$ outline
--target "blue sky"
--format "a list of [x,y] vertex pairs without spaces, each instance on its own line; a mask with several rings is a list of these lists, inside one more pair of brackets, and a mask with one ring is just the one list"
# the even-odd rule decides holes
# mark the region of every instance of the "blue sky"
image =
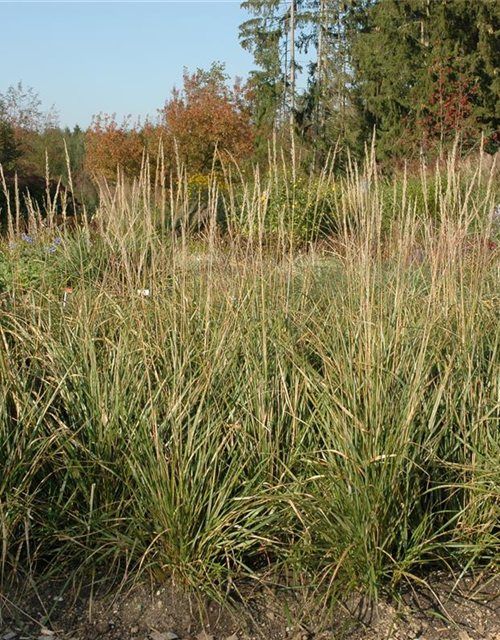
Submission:
[[60,2],[45,2],[41,0],[7,2],[0,0],[1,37],[0,42],[0,93],[19,81],[37,91],[46,110],[54,103],[59,113],[61,125],[88,127],[93,114],[100,112],[116,113],[119,119],[128,114],[136,116],[156,115],[156,109],[162,106],[174,85],[181,86],[184,66],[193,71],[198,67],[208,68],[214,60],[226,63],[226,70],[233,77],[237,75],[245,78],[253,65],[252,56],[241,48],[238,41],[238,25],[247,18],[238,1],[230,0],[189,0],[148,2],[144,0],[129,2],[114,0],[106,2],[68,0]]

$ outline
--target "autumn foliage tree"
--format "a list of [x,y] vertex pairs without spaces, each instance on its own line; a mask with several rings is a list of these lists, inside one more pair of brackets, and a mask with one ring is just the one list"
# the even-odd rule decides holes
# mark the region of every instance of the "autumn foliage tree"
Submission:
[[216,151],[222,156],[229,155],[238,161],[242,161],[251,156],[254,146],[254,134],[246,87],[237,79],[233,87],[228,86],[228,77],[224,71],[224,66],[215,62],[209,71],[199,69],[191,75],[185,70],[182,91],[174,90],[171,97],[160,112],[161,124],[165,132],[166,153],[170,164],[178,159],[190,172],[203,174],[210,171]]
[[143,154],[144,138],[141,127],[137,124],[132,124],[130,118],[125,118],[121,125],[116,121],[116,114],[99,114],[93,117],[91,125],[85,134],[85,166],[88,173],[97,177],[102,177],[112,181],[116,178],[118,165],[127,177],[132,177],[139,174]]
[[115,115],[100,114],[94,117],[91,125],[86,134],[86,168],[89,173],[112,181],[116,178],[118,165],[127,177],[131,178],[138,175],[144,158],[148,157],[153,169],[157,166],[159,148],[163,147],[163,167],[168,175],[175,175],[180,166],[192,173],[203,174],[210,172],[217,151],[219,159],[228,155],[240,162],[252,155],[254,136],[247,90],[238,79],[231,88],[223,65],[214,63],[209,71],[199,69],[191,75],[185,70],[182,90],[174,89],[162,109],[158,109],[158,119],[156,123],[148,121],[142,126],[132,123],[129,117],[119,124]]
[[431,82],[430,89],[430,95],[422,110],[421,116],[416,121],[416,135],[420,137],[420,141],[424,151],[430,153],[437,151],[441,152],[451,147],[457,139],[461,151],[466,151],[477,145],[481,139],[481,130],[474,107],[474,102],[478,89],[475,79],[466,73],[457,61],[448,56],[443,64],[438,58],[434,60],[429,72]]

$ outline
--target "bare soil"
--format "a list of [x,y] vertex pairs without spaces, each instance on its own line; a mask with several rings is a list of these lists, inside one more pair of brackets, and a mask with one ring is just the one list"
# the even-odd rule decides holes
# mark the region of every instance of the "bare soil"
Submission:
[[46,584],[39,588],[24,589],[22,595],[0,590],[0,640],[307,640],[500,640],[500,577],[466,577],[458,582],[450,575],[434,573],[421,583],[415,583],[401,590],[396,597],[382,596],[376,605],[359,596],[352,596],[345,602],[336,604],[332,611],[311,607],[312,598],[294,590],[272,587],[245,585],[241,588],[241,602],[227,606],[221,606],[203,596],[188,595],[171,583],[156,584],[143,582],[119,588],[115,585],[111,588],[84,586],[65,588],[59,583]]

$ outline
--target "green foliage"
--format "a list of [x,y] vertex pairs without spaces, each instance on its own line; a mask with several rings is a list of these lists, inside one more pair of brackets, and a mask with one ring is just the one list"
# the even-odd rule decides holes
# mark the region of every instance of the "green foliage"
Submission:
[[[393,156],[409,150],[405,144],[407,133],[432,107],[433,99],[441,104],[440,127],[444,121],[445,111],[455,108],[454,102],[447,104],[447,96],[435,94],[440,91],[439,78],[433,80],[431,72],[433,66],[460,68],[462,87],[474,87],[474,91],[467,94],[467,119],[477,128],[473,141],[478,144],[482,130],[490,143],[488,148],[493,150],[495,145],[492,136],[500,127],[497,86],[499,81],[497,70],[500,65],[500,55],[497,48],[492,47],[492,39],[500,30],[500,6],[494,2],[465,3],[457,0],[451,2],[420,0],[405,2],[396,0],[354,3],[348,15],[350,49],[354,73],[354,99],[358,109],[360,130],[377,129],[380,156]],[[419,146],[426,140],[415,140],[414,151],[419,153]],[[459,86],[456,91],[458,107],[461,103]],[[452,87],[445,87],[451,96]]]
[[265,208],[264,217],[266,230],[275,234],[281,232],[294,237],[300,241],[314,241],[323,236],[330,235],[339,230],[339,215],[336,201],[335,186],[333,182],[326,183],[324,180],[299,176],[296,181],[281,180],[271,186],[268,196],[263,194]]
[[14,130],[11,125],[0,118],[0,163],[5,170],[10,171],[15,167],[17,160],[21,157],[22,153],[19,144],[16,139]]
[[286,238],[301,244],[313,242],[336,233],[340,231],[342,216],[339,207],[337,185],[332,174],[325,170],[319,177],[310,172],[297,175],[295,181],[292,175],[281,171],[274,172],[262,183],[258,182],[254,184],[244,183],[239,188],[224,194],[226,222],[230,229],[248,238],[254,235],[262,235],[277,238]]
[[[6,170],[20,170],[24,172],[33,173],[35,168],[39,170],[39,174],[43,175],[45,171],[45,149],[47,145],[43,143],[44,137],[51,136],[57,129],[57,113],[53,107],[48,111],[43,111],[41,100],[37,92],[31,87],[25,88],[21,82],[17,84],[9,86],[4,93],[0,93],[0,160]],[[59,148],[57,154],[63,161],[64,157]],[[42,146],[41,154],[40,158],[40,146]]]
[[42,243],[34,237],[23,234],[17,242],[12,242],[8,247],[4,245],[0,250],[0,292],[10,292],[17,290],[35,289],[40,287],[46,269],[51,257],[52,249],[56,249],[57,245]]
[[494,154],[500,143],[500,114],[499,87],[500,51],[497,45],[500,29],[500,4],[491,1],[467,2],[459,0],[362,0],[355,2],[313,0],[295,3],[296,22],[295,47],[301,58],[308,60],[307,87],[295,100],[295,111],[291,115],[290,80],[289,4],[281,5],[273,0],[257,0],[242,4],[254,16],[240,27],[241,45],[253,52],[257,69],[254,73],[254,113],[258,122],[267,120],[267,130],[278,129],[292,117],[298,133],[306,146],[315,150],[317,157],[322,158],[338,140],[352,152],[362,155],[366,144],[377,130],[379,159],[428,153],[429,158],[449,150],[453,143],[453,130],[461,137],[463,153],[479,146],[483,134],[487,151]]
[[0,250],[0,291],[12,295],[24,295],[35,290],[42,291],[50,291],[57,294],[66,286],[70,286],[77,281],[100,282],[104,271],[102,248],[98,239],[91,243],[86,230],[72,231],[70,236],[61,230],[50,232],[46,230],[39,236],[24,234],[7,244],[4,242]]
[[[283,98],[284,85],[281,58],[282,39],[284,35],[284,25],[282,17],[282,8],[277,0],[262,2],[258,0],[250,0],[242,3],[242,8],[246,9],[253,17],[240,25],[240,40],[242,47],[253,53],[255,62],[258,69],[251,72],[251,84],[253,89],[254,117],[257,128],[264,137],[273,130]],[[262,144],[265,141],[259,138]]]

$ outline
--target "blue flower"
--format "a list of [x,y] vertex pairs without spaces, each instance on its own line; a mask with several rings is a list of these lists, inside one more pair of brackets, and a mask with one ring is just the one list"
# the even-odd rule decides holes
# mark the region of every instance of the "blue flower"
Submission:
[[53,245],[56,246],[60,244],[61,242],[61,238],[55,238],[53,242]]
[[35,238],[29,236],[25,233],[22,233],[21,235],[21,239],[26,242],[31,243],[35,242]]

